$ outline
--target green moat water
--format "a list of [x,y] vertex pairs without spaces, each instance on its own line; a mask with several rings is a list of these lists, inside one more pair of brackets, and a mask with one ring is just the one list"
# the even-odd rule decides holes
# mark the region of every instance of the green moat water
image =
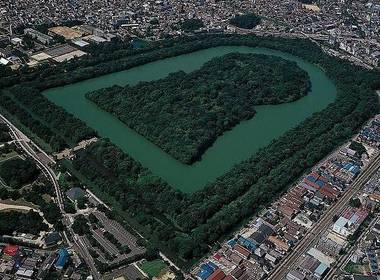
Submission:
[[[43,94],[52,101],[85,122],[98,132],[100,136],[108,138],[115,144],[145,167],[151,170],[153,174],[161,177],[174,187],[185,192],[193,192],[202,188],[229,170],[235,165],[248,158],[263,147],[316,112],[321,110],[334,101],[337,91],[335,85],[320,68],[304,60],[286,53],[268,49],[231,46],[222,46],[203,50],[153,62],[127,70],[106,75],[65,86],[47,90]],[[311,81],[311,90],[308,95],[294,102],[285,104],[256,106],[257,114],[250,120],[242,122],[231,130],[226,132],[205,152],[200,161],[190,165],[186,165],[173,158],[158,147],[125,125],[112,115],[100,109],[84,97],[87,92],[114,85],[133,85],[141,81],[148,81],[155,80],[165,77],[170,73],[181,70],[188,72],[198,69],[206,62],[215,57],[227,54],[232,52],[251,53],[277,56],[297,63],[297,65],[308,73]]]

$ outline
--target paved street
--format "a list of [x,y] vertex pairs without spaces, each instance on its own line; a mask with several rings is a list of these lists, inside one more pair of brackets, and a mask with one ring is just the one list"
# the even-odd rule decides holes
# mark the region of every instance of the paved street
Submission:
[[[12,136],[16,142],[25,152],[27,154],[36,161],[37,165],[42,171],[47,178],[49,178],[54,187],[59,208],[63,216],[64,221],[66,216],[64,209],[63,197],[57,180],[54,171],[48,165],[41,161],[37,154],[35,150],[36,149],[41,153],[45,154],[49,159],[49,156],[43,152],[40,148],[18,129],[6,118],[2,115],[0,115],[0,118],[7,124],[10,129]],[[77,251],[82,257],[90,268],[93,276],[95,280],[101,280],[100,276],[86,247],[84,243],[80,240],[75,239],[74,237],[74,241]],[[74,233],[69,230],[70,233],[73,237]]]
[[279,265],[273,272],[268,279],[278,280],[283,279],[289,271],[296,267],[299,257],[306,253],[313,243],[321,237],[331,225],[333,217],[341,213],[346,206],[348,202],[360,189],[368,180],[380,167],[380,156],[377,156],[373,161],[361,175],[357,178],[355,182],[332,207],[330,207],[320,220],[313,227],[297,246],[293,249],[292,253],[288,255],[284,262]]

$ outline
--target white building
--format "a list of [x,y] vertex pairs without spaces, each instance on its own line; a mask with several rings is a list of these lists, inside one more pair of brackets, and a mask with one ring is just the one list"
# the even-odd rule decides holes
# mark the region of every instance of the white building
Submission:
[[351,233],[351,231],[349,229],[349,220],[343,217],[341,217],[334,223],[333,227],[333,231],[345,237],[348,237]]

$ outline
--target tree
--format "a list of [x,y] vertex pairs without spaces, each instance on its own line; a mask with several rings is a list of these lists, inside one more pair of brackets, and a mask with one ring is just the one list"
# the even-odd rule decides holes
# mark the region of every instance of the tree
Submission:
[[77,234],[81,236],[82,236],[90,232],[89,227],[87,223],[88,222],[86,218],[82,215],[78,215],[77,217],[76,215],[74,222],[72,226],[73,231]]
[[357,152],[360,156],[366,153],[367,153],[367,151],[363,144],[359,142],[355,141],[351,141],[349,148]]
[[70,201],[65,201],[64,206],[64,208],[67,213],[74,214],[76,213],[75,205]]
[[32,160],[28,159],[24,160],[20,158],[14,158],[8,160],[4,162],[0,165],[0,177],[4,180],[6,184],[14,188],[21,188],[23,185],[32,183],[36,179],[40,173],[40,171]]
[[18,212],[16,211],[0,212],[0,235],[12,235],[14,231],[21,233],[30,233],[36,235],[40,233],[40,231],[45,231],[49,228],[43,221],[42,217],[36,211],[30,210],[29,212],[25,213]]
[[84,209],[86,208],[86,204],[88,201],[88,199],[87,198],[83,196],[84,197],[79,198],[77,201],[77,205],[79,209]]
[[0,123],[0,143],[2,143],[7,142],[12,140],[12,139],[9,133],[9,129],[7,125],[3,123]]
[[193,19],[186,19],[183,21],[182,21],[179,23],[181,30],[188,32],[192,32],[199,29],[204,26],[203,21],[200,19],[195,18]]
[[361,203],[360,199],[358,198],[352,198],[351,200],[350,198],[349,204],[350,206],[356,208],[360,208],[362,204]]
[[238,15],[237,15],[231,19],[230,20],[230,24],[231,24],[237,27],[245,29],[251,29],[257,26],[261,22],[261,18],[258,16],[252,13],[246,13],[248,14]]
[[90,223],[94,224],[98,224],[99,222],[98,218],[92,213],[90,213],[88,217],[88,218],[90,222]]

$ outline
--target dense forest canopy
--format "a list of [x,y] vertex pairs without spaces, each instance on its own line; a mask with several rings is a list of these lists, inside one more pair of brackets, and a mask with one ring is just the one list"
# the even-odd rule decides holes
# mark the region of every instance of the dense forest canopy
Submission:
[[174,157],[185,163],[192,163],[200,158],[204,151],[208,149],[219,136],[242,121],[252,118],[255,113],[254,105],[275,104],[294,101],[307,94],[310,85],[307,73],[298,67],[296,63],[272,56],[249,54],[232,53],[221,57],[215,58],[208,62],[200,69],[187,74],[181,71],[157,81],[143,82],[133,87],[127,86],[123,88],[116,86],[89,93],[86,96],[101,108],[113,114],[130,127],[160,147]]
[[59,151],[69,146],[75,146],[79,141],[91,138],[96,135],[95,131],[85,125],[85,123],[75,118],[64,110],[52,103],[42,95],[36,88],[17,85],[12,88],[12,94],[7,92],[3,94],[1,103],[12,116],[17,118],[22,124],[29,129],[41,139],[48,144],[52,151]]
[[230,24],[231,24],[237,27],[245,29],[252,29],[257,26],[261,22],[261,18],[258,16],[252,13],[248,13],[246,14],[240,15],[236,15],[236,16],[230,19]]
[[8,76],[12,74],[12,72],[11,68],[3,65],[0,65],[0,77],[4,77]]
[[20,188],[24,185],[32,182],[37,178],[40,172],[33,160],[28,159],[24,160],[20,158],[14,158],[6,161],[0,164],[0,176],[4,181],[7,185],[13,188]]
[[15,231],[19,233],[24,233],[28,234],[28,233],[36,235],[41,231],[45,231],[48,229],[48,225],[43,222],[43,218],[35,211],[31,210],[26,213],[15,211],[0,212],[0,235],[12,235]]
[[12,140],[12,139],[9,133],[9,129],[7,125],[3,123],[0,123],[0,143],[2,143],[7,142]]
[[199,29],[204,26],[204,25],[201,19],[195,18],[193,19],[187,19],[183,21],[181,21],[179,25],[180,25],[181,30],[188,32],[194,31]]

